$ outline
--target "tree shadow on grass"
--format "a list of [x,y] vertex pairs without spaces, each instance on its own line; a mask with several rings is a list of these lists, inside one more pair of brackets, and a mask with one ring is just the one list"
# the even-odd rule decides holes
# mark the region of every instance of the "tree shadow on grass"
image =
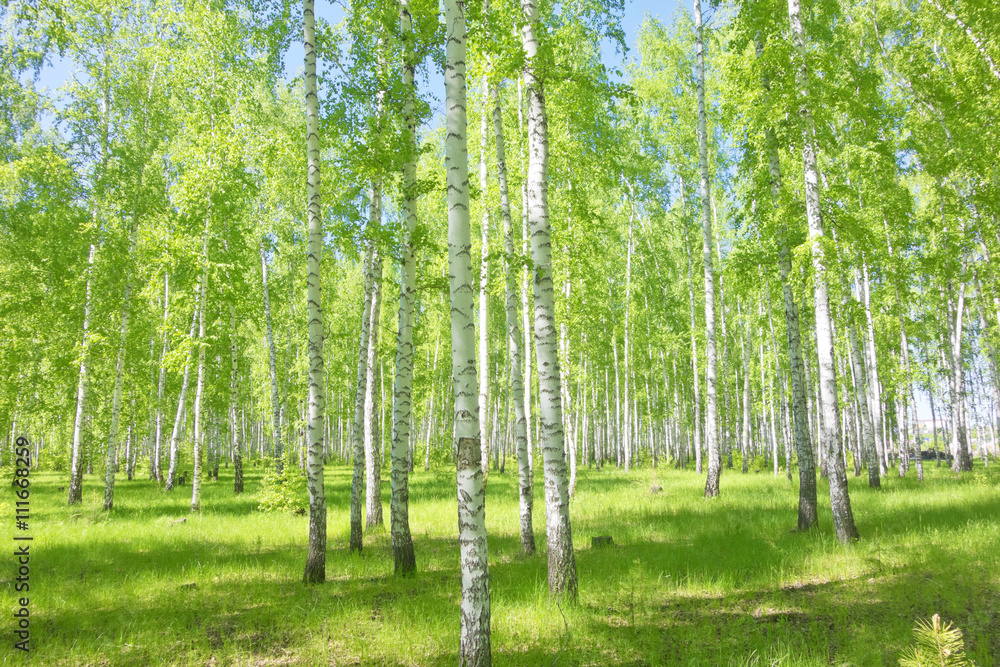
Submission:
[[784,658],[792,664],[837,664],[880,665],[895,664],[902,650],[913,643],[911,625],[936,613],[957,623],[965,635],[966,650],[981,665],[992,665],[1000,650],[1000,619],[995,612],[1000,593],[964,579],[961,573],[935,580],[915,571],[899,571],[875,578],[864,575],[854,579],[791,585],[776,589],[749,589],[721,595],[666,595],[658,605],[654,599],[636,615],[627,597],[614,604],[592,605],[587,633],[606,638],[609,643],[648,648],[648,657],[664,664],[764,664]]

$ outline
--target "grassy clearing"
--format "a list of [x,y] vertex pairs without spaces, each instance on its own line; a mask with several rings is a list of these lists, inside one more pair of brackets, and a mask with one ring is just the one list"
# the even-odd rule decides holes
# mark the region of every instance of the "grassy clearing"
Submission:
[[[929,466],[927,481],[887,479],[881,492],[869,491],[864,478],[851,478],[851,498],[863,541],[845,549],[833,537],[829,510],[821,512],[819,533],[795,534],[795,490],[783,477],[723,471],[721,499],[702,500],[703,479],[688,470],[582,471],[571,511],[580,583],[580,605],[560,608],[548,598],[544,554],[529,559],[519,555],[515,475],[491,473],[488,491],[494,665],[606,665],[894,665],[902,649],[912,643],[913,621],[938,613],[964,630],[968,655],[983,667],[1000,660],[1000,472],[995,466],[963,477]],[[307,517],[255,511],[261,469],[249,469],[246,495],[233,497],[231,469],[203,487],[202,514],[190,514],[190,486],[166,494],[147,481],[118,481],[114,512],[101,512],[102,488],[97,475],[86,479],[83,508],[65,506],[65,474],[32,474],[31,630],[35,665],[239,664],[453,665],[457,658],[460,584],[453,471],[416,472],[411,483],[411,519],[420,574],[408,580],[394,579],[387,529],[367,533],[364,556],[347,554],[349,471],[340,465],[327,467],[330,548],[325,586],[307,588],[300,583],[306,550]],[[536,542],[544,549],[544,512],[538,497],[535,511]],[[12,544],[12,495],[3,508],[7,545]],[[0,584],[5,608],[15,607],[14,588],[8,579]],[[590,549],[590,537],[613,535],[615,548]],[[8,634],[0,662],[17,662]],[[652,482],[664,486],[660,494],[648,492]]]

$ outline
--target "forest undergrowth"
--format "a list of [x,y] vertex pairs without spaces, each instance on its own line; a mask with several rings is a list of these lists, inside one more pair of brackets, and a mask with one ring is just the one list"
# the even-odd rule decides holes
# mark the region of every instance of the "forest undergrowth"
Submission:
[[[834,536],[829,507],[821,511],[819,532],[794,532],[796,492],[784,477],[725,471],[722,496],[705,501],[702,476],[674,468],[582,471],[571,509],[580,585],[579,605],[559,604],[548,596],[544,551],[530,558],[520,554],[516,474],[491,473],[487,493],[494,665],[892,665],[913,641],[913,623],[937,613],[963,630],[967,655],[981,667],[997,664],[1000,647],[1000,468],[978,468],[965,478],[928,464],[926,480],[885,478],[882,491],[868,489],[866,477],[851,477],[849,490],[862,540],[845,548]],[[326,470],[330,537],[325,586],[301,584],[308,516],[257,510],[262,469],[248,468],[245,494],[233,496],[231,469],[203,486],[202,513],[189,512],[190,486],[166,493],[147,480],[119,481],[113,512],[102,512],[103,484],[96,475],[85,478],[83,505],[66,507],[62,473],[32,474],[31,614],[34,664],[55,665],[305,665],[455,665],[461,595],[453,470],[417,471],[411,479],[411,523],[419,569],[415,578],[394,578],[388,529],[368,530],[362,556],[348,554],[350,470],[330,464]],[[534,519],[537,545],[544,549],[544,504],[537,502]],[[12,580],[0,581],[5,608],[16,604]],[[611,535],[614,547],[592,548],[592,536]],[[13,652],[3,651],[0,662],[13,665]],[[12,515],[13,496],[4,503],[4,516]],[[388,506],[389,484],[385,482],[382,501]],[[542,491],[540,470],[534,492]]]

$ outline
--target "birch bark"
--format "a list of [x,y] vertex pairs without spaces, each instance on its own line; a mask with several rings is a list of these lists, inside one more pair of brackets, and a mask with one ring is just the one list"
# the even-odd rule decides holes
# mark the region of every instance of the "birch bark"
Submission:
[[82,503],[82,490],[84,437],[88,415],[90,338],[89,331],[92,304],[91,297],[92,275],[96,249],[95,245],[91,244],[89,252],[85,296],[80,368],[78,376],[76,411],[74,423],[68,505]]
[[[851,360],[853,364],[855,389],[859,410],[862,429],[862,435],[868,468],[869,488],[880,488],[880,468],[873,430],[873,425],[869,411],[869,405],[866,399],[868,392],[866,371],[861,349],[858,340],[857,328],[853,321],[849,322],[849,334],[851,349]],[[855,298],[860,301],[855,294]]]
[[263,239],[261,239],[259,247],[262,269],[263,298],[266,327],[266,336],[268,348],[271,392],[273,453],[276,467],[276,472],[280,475],[283,471],[283,458],[280,425],[280,410],[281,402],[279,397],[276,364],[276,353],[271,314],[268,284],[268,271]]
[[841,437],[838,415],[832,324],[826,275],[825,240],[820,204],[819,180],[814,145],[815,132],[811,113],[806,48],[799,0],[788,0],[788,6],[792,40],[796,55],[796,83],[800,105],[799,114],[802,122],[803,154],[807,216],[812,253],[819,382],[820,388],[822,445],[825,450],[828,468],[831,505],[837,537],[842,544],[859,538],[851,509],[843,460],[840,455]]
[[237,326],[234,307],[231,302],[229,306],[230,322],[230,345],[231,367],[230,390],[230,402],[229,415],[231,443],[234,467],[234,493],[239,494],[243,492],[243,467],[238,414],[239,377],[238,372],[238,354],[236,338]]
[[327,534],[326,520],[327,516],[324,477],[324,452],[323,425],[326,405],[323,348],[324,344],[321,279],[322,272],[323,228],[321,204],[321,191],[320,154],[314,0],[303,0],[307,155],[307,211],[308,225],[307,290],[308,342],[309,364],[306,471],[309,500],[309,535],[304,577],[304,583],[321,583],[325,581],[325,565]]
[[[111,422],[109,429],[106,459],[104,502],[103,510],[108,511],[113,508],[114,488],[117,457],[122,387],[124,376],[130,315],[131,295],[131,271],[127,266],[124,293],[124,301],[122,307],[119,348],[115,368],[115,380],[113,392]],[[130,241],[127,262],[134,256],[137,238],[137,221],[134,214],[130,227]]]
[[[189,382],[192,350],[188,355],[185,363],[181,388],[178,399],[178,403],[170,443],[168,472],[165,487],[167,491],[172,490],[176,482],[179,443],[183,433],[186,408],[186,399]],[[189,343],[194,340],[201,304],[199,290],[187,339]]]
[[694,12],[696,35],[696,63],[700,183],[703,238],[706,350],[706,384],[705,441],[708,459],[708,473],[705,489],[705,497],[716,497],[719,493],[719,480],[721,473],[721,462],[718,444],[717,423],[717,368],[715,322],[715,294],[713,260],[712,256],[713,238],[708,161],[708,145],[705,103],[705,73],[703,27],[701,5],[701,0],[694,0]]
[[169,272],[165,272],[164,278],[163,340],[160,358],[156,402],[156,414],[155,441],[151,465],[151,477],[163,482],[163,476],[161,466],[161,449],[163,418],[164,414],[163,403],[166,375],[165,359],[169,348],[168,326],[169,312]]
[[458,519],[462,586],[459,667],[488,667],[491,663],[490,624],[490,600],[485,505],[477,398],[478,392],[475,362],[475,335],[469,207],[466,69],[466,24],[464,3],[457,0],[445,0],[446,61],[445,68],[446,103],[446,141],[445,150],[448,217],[449,284],[451,308],[452,370],[454,389],[454,433],[457,462]]
[[373,266],[375,258],[375,241],[370,239],[364,262],[365,292],[362,312],[357,372],[355,407],[351,435],[353,463],[350,509],[350,536],[349,551],[361,553],[363,548],[362,517],[362,509],[365,478],[365,405],[367,393],[367,367],[370,319],[372,308]]
[[206,306],[208,271],[208,242],[210,223],[210,218],[206,217],[203,241],[202,262],[202,272],[199,289],[198,346],[198,369],[194,407],[194,434],[191,511],[200,511],[202,461],[201,463],[204,435],[202,423],[202,408],[205,384],[206,324]]
[[505,295],[511,387],[515,416],[514,432],[517,456],[521,545],[523,553],[530,555],[536,551],[533,531],[532,518],[533,499],[531,479],[531,470],[528,457],[527,421],[525,407],[523,372],[521,366],[522,353],[521,346],[522,338],[518,320],[515,269],[512,265],[515,255],[508,185],[504,137],[499,90],[494,89],[493,117],[496,147],[498,183],[499,187],[505,247],[504,271],[506,280]]
[[415,267],[413,240],[417,224],[416,171],[416,127],[414,115],[414,102],[415,94],[414,75],[413,34],[409,0],[399,0],[399,22],[403,51],[403,59],[401,75],[404,92],[403,118],[407,157],[402,167],[403,213],[405,232],[401,251],[401,271],[396,359],[393,398],[393,418],[391,456],[391,469],[390,528],[393,553],[394,573],[405,576],[416,570],[414,549],[409,525],[408,488],[408,477],[410,465],[413,359],[413,316],[415,296]]
[[[488,297],[489,267],[489,241],[490,209],[488,199],[488,171],[487,167],[488,133],[489,83],[488,79],[490,66],[488,56],[485,70],[482,79],[482,105],[480,121],[480,143],[479,184],[482,209],[481,230],[481,255],[479,285],[478,329],[479,345],[479,383],[479,396],[478,401],[480,432],[480,444],[482,449],[481,464],[483,471],[483,483],[487,483],[489,471],[489,421],[488,417],[489,401]],[[489,0],[483,0],[482,11],[484,16],[489,15]]]
[[[373,250],[372,265],[372,292],[366,367],[366,389],[364,405],[364,439],[366,514],[365,527],[369,528],[383,524],[383,516],[381,496],[381,458],[380,445],[381,423],[379,418],[381,402],[376,399],[377,374],[379,370],[378,346],[382,285],[382,256],[377,244]],[[377,228],[381,220],[381,183],[375,180],[372,185],[370,223]]]
[[545,477],[548,578],[550,594],[564,594],[575,601],[577,592],[577,577],[570,524],[567,468],[563,441],[562,412],[551,253],[551,236],[548,212],[548,122],[542,81],[536,71],[540,29],[537,0],[522,0],[522,44],[525,56],[523,75],[528,95],[529,111],[528,117],[529,159],[527,190],[531,253],[534,267],[533,291],[535,307],[534,330],[539,383],[540,441],[543,456]]

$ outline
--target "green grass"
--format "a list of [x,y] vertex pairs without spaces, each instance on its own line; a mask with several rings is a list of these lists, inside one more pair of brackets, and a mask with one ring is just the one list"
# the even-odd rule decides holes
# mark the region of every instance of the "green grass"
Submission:
[[[862,540],[846,548],[834,539],[828,506],[820,515],[821,530],[808,534],[794,533],[796,491],[783,477],[724,470],[719,500],[702,499],[703,479],[688,470],[582,471],[571,511],[580,585],[579,605],[558,607],[547,594],[541,479],[536,480],[535,530],[541,553],[531,559],[520,556],[515,475],[489,475],[488,509],[494,665],[891,665],[911,642],[914,621],[938,613],[964,630],[968,655],[982,667],[1000,661],[1000,470],[994,467],[961,478],[930,465],[926,482],[888,478],[882,491],[869,491],[865,478],[851,478],[851,497]],[[326,470],[329,511],[328,583],[308,588],[302,584],[308,517],[255,511],[261,469],[249,469],[246,494],[233,497],[231,469],[204,486],[201,514],[189,512],[190,486],[165,494],[148,481],[117,482],[115,511],[101,512],[102,486],[97,475],[86,478],[83,506],[66,507],[65,473],[32,474],[31,624],[34,665],[234,664],[454,665],[457,660],[460,587],[453,471],[416,472],[411,483],[411,518],[419,575],[402,581],[393,577],[388,531],[368,532],[363,557],[347,554],[349,471],[340,465]],[[10,580],[0,583],[8,628],[16,597]],[[590,549],[590,537],[608,534],[615,540],[613,549]],[[12,544],[12,494],[3,509],[7,545]],[[3,663],[20,662],[6,631]],[[827,487],[820,483],[820,506],[828,505]],[[12,576],[10,555],[1,576]],[[650,495],[654,480],[665,490]]]

